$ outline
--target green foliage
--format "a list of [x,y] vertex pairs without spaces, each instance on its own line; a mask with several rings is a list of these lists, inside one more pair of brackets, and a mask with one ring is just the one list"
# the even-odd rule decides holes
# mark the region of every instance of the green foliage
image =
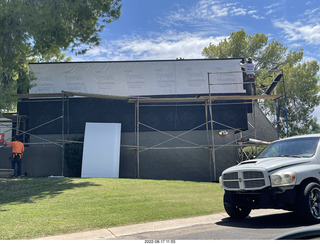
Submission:
[[[79,54],[84,53],[87,49],[80,46],[82,45],[86,45],[90,47],[98,45],[100,41],[99,34],[104,27],[103,23],[110,23],[119,18],[121,13],[120,10],[120,0],[92,0],[84,1],[80,0],[68,1],[66,0],[62,1],[42,0],[44,1],[30,0],[25,0],[23,6],[25,10],[24,12],[26,17],[25,22],[29,24],[28,33],[33,39],[32,45],[34,54],[46,54],[52,50],[56,51],[62,48],[65,49],[69,48]],[[34,17],[30,18],[31,13],[36,14],[37,21],[34,21]]]
[[242,154],[240,160],[241,161],[243,161],[251,159],[257,156],[266,146],[265,145],[262,145],[258,146],[248,146],[243,148],[242,150]]
[[[316,122],[317,120],[312,115],[313,112],[316,106],[320,105],[320,98],[318,94],[320,90],[320,88],[318,84],[319,78],[317,75],[319,68],[317,61],[308,61],[310,62],[299,63],[295,66],[291,66],[288,64],[282,67],[285,75],[285,81],[287,97],[287,104],[286,102],[288,116],[289,130],[290,135],[314,133],[315,132],[319,132],[319,127]],[[281,110],[280,122],[284,124],[283,110]],[[277,87],[277,92],[281,92],[282,87]],[[281,132],[284,134],[284,131]]]
[[202,55],[208,58],[243,58],[252,57],[256,59],[259,57],[260,51],[267,43],[268,37],[264,34],[260,34],[256,33],[253,37],[246,34],[243,29],[239,31],[231,33],[229,37],[220,42],[217,46],[210,43],[209,46],[203,49]]
[[78,178],[21,178],[23,179],[0,180],[0,211],[1,227],[0,240],[17,239],[31,239],[44,236],[85,231],[144,222],[196,216],[223,212],[223,191],[217,183],[205,182],[170,181],[99,178],[82,179]]
[[[319,93],[320,87],[318,83],[319,79],[317,75],[319,68],[317,61],[302,62],[303,58],[303,49],[295,51],[289,49],[274,39],[268,43],[268,37],[264,34],[247,35],[243,29],[237,32],[233,32],[228,38],[226,38],[217,45],[211,44],[203,49],[202,54],[208,58],[243,58],[252,57],[254,61],[258,85],[263,81],[265,86],[270,85],[273,79],[282,72],[284,77],[284,85],[280,83],[273,92],[275,94],[286,94],[286,100],[282,99],[276,102],[279,106],[279,121],[276,117],[276,105],[274,101],[267,100],[260,104],[265,113],[271,120],[273,124],[279,123],[280,136],[293,135],[320,132],[317,119],[312,116],[314,110],[320,103]],[[288,132],[286,126],[286,110],[288,119]],[[273,77],[268,70],[273,69]],[[262,94],[262,89],[257,92]]]
[[11,109],[15,100],[11,95],[17,92],[25,93],[30,89],[30,85],[32,78],[29,73],[28,66],[28,61],[52,61],[69,60],[62,52],[70,49],[77,54],[83,54],[90,48],[100,44],[100,39],[99,35],[105,23],[109,23],[119,18],[121,13],[121,0],[75,0],[71,1],[67,0],[0,0],[0,90],[1,94],[0,99],[0,110],[7,109]]

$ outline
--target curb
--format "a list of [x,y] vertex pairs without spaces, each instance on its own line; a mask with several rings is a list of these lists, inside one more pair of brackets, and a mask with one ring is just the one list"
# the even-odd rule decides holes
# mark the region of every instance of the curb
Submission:
[[[90,231],[53,236],[49,236],[36,239],[34,240],[114,240],[118,238],[118,237],[148,232],[161,231],[172,229],[177,229],[187,227],[195,226],[197,225],[214,224],[222,219],[230,217],[225,213],[224,212],[216,214],[187,218],[151,222],[124,226],[114,227]],[[263,209],[261,210],[253,210],[250,217],[270,214],[282,213],[286,211],[283,210]]]

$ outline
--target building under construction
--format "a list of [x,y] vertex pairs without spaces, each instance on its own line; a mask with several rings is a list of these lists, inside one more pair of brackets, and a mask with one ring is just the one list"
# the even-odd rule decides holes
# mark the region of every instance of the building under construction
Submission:
[[[284,99],[283,94],[271,95],[271,90],[258,92],[251,88],[256,86],[258,81],[244,82],[243,75],[240,65],[241,59],[201,59],[197,60],[165,60],[143,61],[49,63],[38,63],[30,64],[30,69],[36,77],[35,85],[28,94],[19,96],[17,114],[5,114],[12,122],[12,128],[6,124],[6,130],[18,135],[26,145],[22,168],[22,173],[30,177],[47,176],[74,176],[66,159],[66,147],[71,144],[83,144],[89,155],[95,155],[86,160],[87,167],[99,169],[99,165],[110,164],[109,157],[118,162],[116,177],[125,178],[158,179],[204,181],[217,181],[223,170],[239,162],[239,154],[242,144],[236,143],[249,138],[267,142],[278,138],[276,129],[269,121],[258,106],[259,101]],[[91,154],[88,144],[103,145],[110,135],[97,127],[96,137],[86,142],[87,134],[86,125],[91,124],[117,124],[121,126],[119,145],[112,143],[113,150],[119,150],[118,159],[101,149]],[[9,160],[10,148],[2,147],[0,151],[0,168],[10,168]],[[282,75],[267,84],[273,86],[283,81]],[[95,177],[105,177],[98,173]]]

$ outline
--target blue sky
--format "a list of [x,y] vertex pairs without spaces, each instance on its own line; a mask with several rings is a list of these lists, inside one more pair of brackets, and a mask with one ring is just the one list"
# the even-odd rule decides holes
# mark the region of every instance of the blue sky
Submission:
[[[101,34],[101,45],[88,51],[86,55],[73,57],[73,61],[153,60],[158,59],[170,59],[183,58],[187,59],[204,58],[201,53],[203,49],[211,43],[216,44],[234,32],[244,29],[247,34],[264,33],[269,37],[269,41],[275,39],[292,50],[304,49],[304,61],[317,60],[320,64],[320,0],[241,0],[236,1],[226,0],[123,0],[122,14],[119,20],[107,25],[105,29]],[[320,106],[314,113],[320,123]]]
[[301,48],[305,50],[305,60],[320,60],[320,0],[250,0],[235,1],[227,0],[123,0],[122,14],[119,20],[107,25],[105,29],[101,34],[102,41],[100,46],[88,51],[86,55],[73,57],[73,61],[125,60],[175,59],[179,57],[186,58],[203,58],[201,51],[210,43],[217,44],[233,32],[244,29],[247,34],[264,33],[268,35],[270,41],[274,38],[289,48],[295,50]]

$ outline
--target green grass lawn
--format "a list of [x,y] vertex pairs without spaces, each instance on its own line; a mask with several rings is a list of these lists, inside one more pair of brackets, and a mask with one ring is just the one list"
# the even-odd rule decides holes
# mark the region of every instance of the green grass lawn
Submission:
[[180,181],[151,180],[97,178],[23,178],[21,179],[12,179],[0,180],[0,240],[17,239],[30,239],[44,236],[61,234],[145,222],[211,214],[224,211],[222,202],[223,190],[215,183]]

